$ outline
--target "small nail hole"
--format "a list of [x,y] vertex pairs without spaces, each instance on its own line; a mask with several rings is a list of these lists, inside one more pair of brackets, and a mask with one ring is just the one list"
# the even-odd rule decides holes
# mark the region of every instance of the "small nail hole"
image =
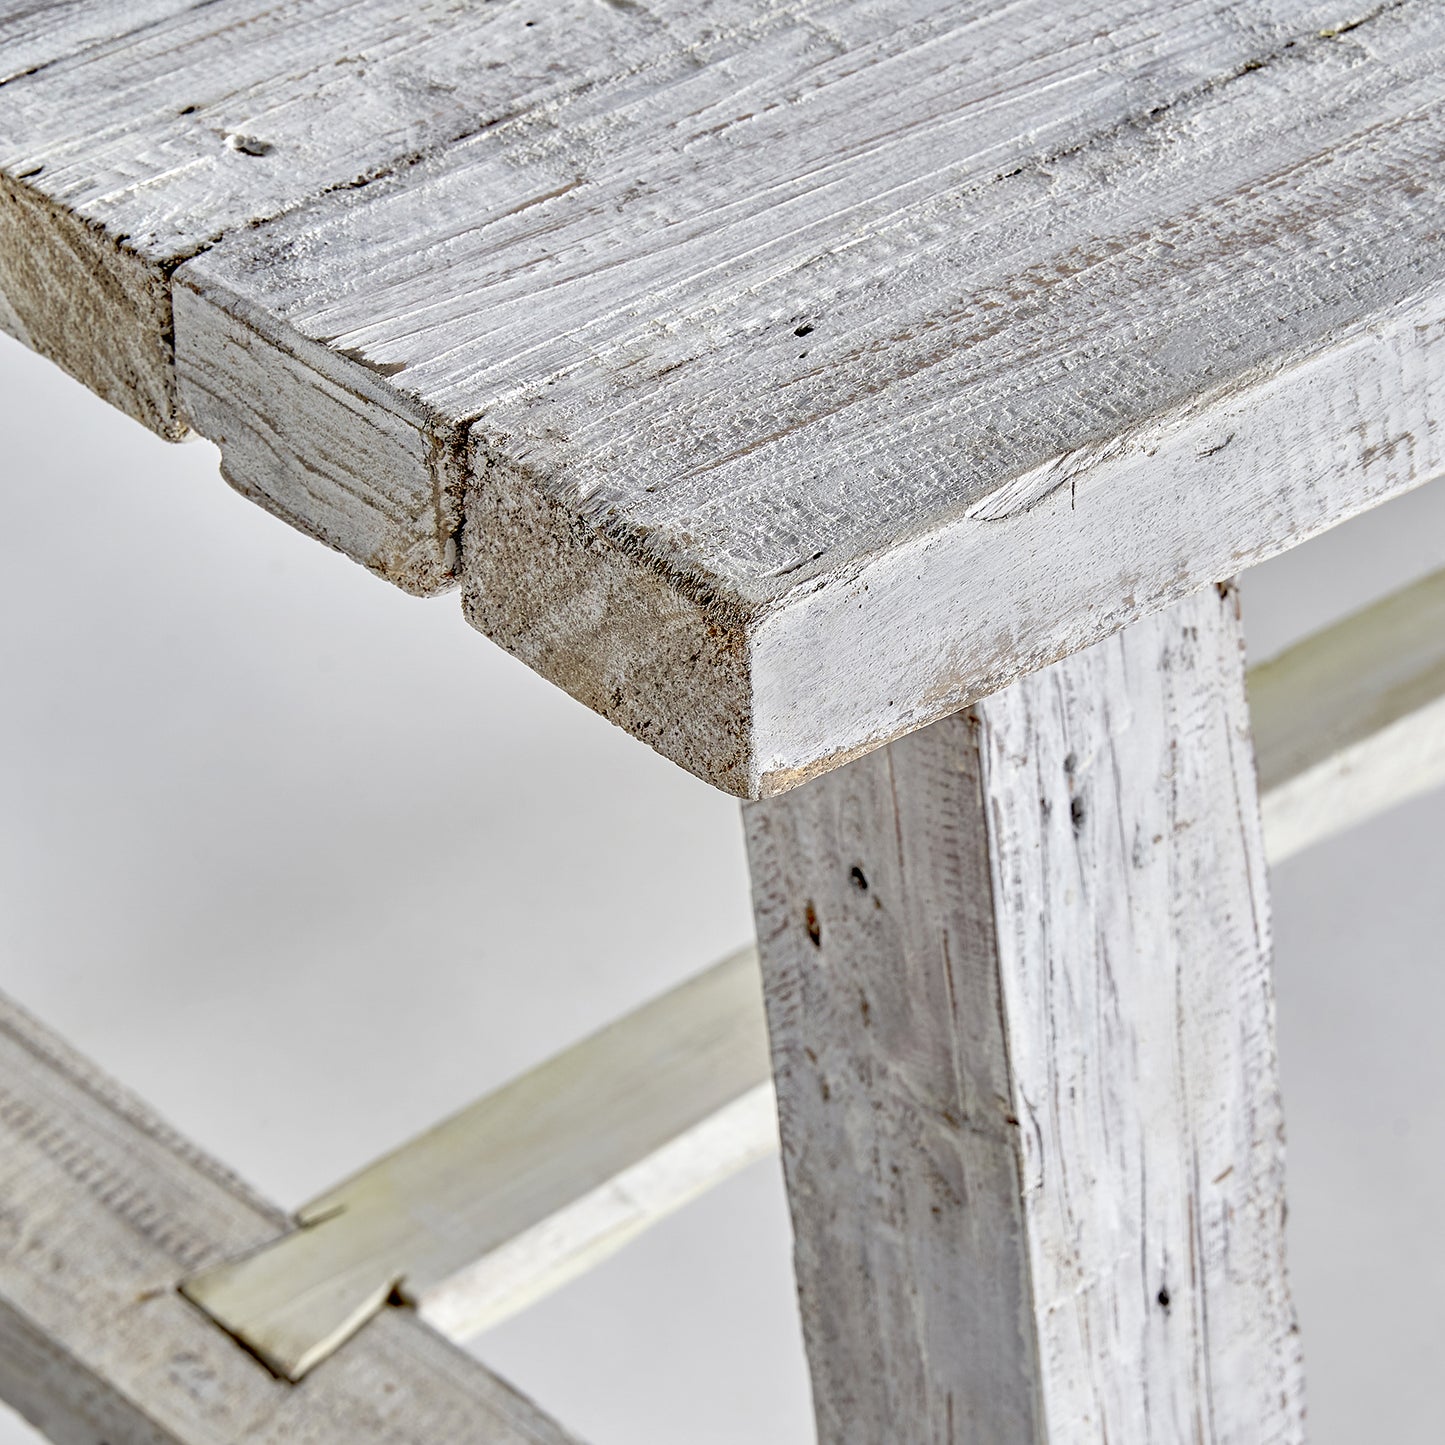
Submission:
[[267,155],[274,148],[271,143],[255,137],[233,133],[226,137],[226,145],[234,151],[250,156],[258,157]]

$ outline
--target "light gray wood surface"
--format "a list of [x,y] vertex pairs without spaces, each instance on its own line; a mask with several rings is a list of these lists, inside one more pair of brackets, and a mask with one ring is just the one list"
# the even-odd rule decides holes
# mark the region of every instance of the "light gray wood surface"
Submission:
[[802,1302],[822,1445],[875,1445],[878,1440],[1280,1444],[1303,1440],[1299,1346],[1284,1272],[1282,1128],[1275,1059],[1265,870],[1234,596],[1211,589],[922,732],[746,814]]
[[[608,89],[656,63],[687,64],[687,49],[714,6],[687,7],[676,25],[637,22],[625,7],[580,0],[538,7],[515,2],[459,6],[454,0],[111,0],[103,5],[10,0],[0,4],[0,76],[14,76],[0,90],[0,289],[5,327],[59,362],[102,395],[164,433],[178,435],[186,426],[175,396],[169,280],[176,265],[218,241],[334,189],[354,188],[567,93]],[[748,9],[735,2],[725,18],[743,23]],[[617,63],[599,74],[599,56]]]
[[280,514],[414,591],[438,590],[462,573],[468,617],[535,668],[707,780],[747,797],[777,791],[947,712],[1442,469],[1441,9],[1425,0],[1358,9],[1337,0],[1113,0],[1097,5],[790,0],[623,7],[571,0],[550,7],[216,2],[145,22],[0,87],[0,284],[14,329],[67,364],[163,428],[190,422],[220,442],[230,480]]
[[58,1445],[354,1445],[426,1445],[465,1441],[485,1445],[567,1445],[572,1437],[483,1367],[401,1310],[389,1312],[368,1334],[297,1388],[280,1381],[176,1292],[180,1278],[273,1238],[284,1217],[155,1119],[146,1109],[5,999],[0,999],[0,1395]]
[[184,1283],[184,1292],[282,1375],[299,1380],[398,1294],[453,1338],[474,1334],[605,1258],[644,1228],[776,1146],[770,1061],[754,950],[747,948],[503,1087],[301,1208],[297,1228],[266,1249],[224,1262]]
[[1438,573],[1307,639],[1249,672],[1249,694],[1257,745],[1263,815],[1271,859],[1277,861],[1445,781],[1445,573]]
[[[283,1373],[300,1374],[398,1292],[444,1335],[465,1340],[527,1305],[779,1145],[757,952],[750,946],[611,1025],[365,1168],[297,1212],[301,1229],[186,1286],[192,1296]],[[1266,855],[1271,865],[1445,780],[1445,573],[1426,579],[1316,634],[1247,673]]]

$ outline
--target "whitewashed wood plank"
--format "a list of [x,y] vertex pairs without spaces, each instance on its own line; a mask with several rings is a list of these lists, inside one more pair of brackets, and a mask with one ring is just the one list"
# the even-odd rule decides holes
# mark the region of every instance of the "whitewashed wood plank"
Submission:
[[[240,269],[189,267],[186,276],[226,313],[199,319],[187,289],[179,292],[180,328],[194,343],[182,362],[188,415],[222,447],[227,473],[241,488],[292,519],[314,517],[319,479],[341,475],[341,496],[320,502],[325,517],[307,527],[393,580],[415,588],[416,575],[388,563],[457,530],[455,494],[432,465],[396,471],[389,494],[409,493],[414,524],[407,532],[353,480],[387,470],[392,458],[369,450],[367,433],[335,438],[326,400],[349,369],[364,388],[366,364],[381,365],[411,405],[449,423],[474,416],[478,398],[451,395],[429,344],[473,369],[481,352],[489,369],[515,370],[509,351],[493,355],[488,311],[521,319],[523,349],[554,340],[601,305],[642,319],[697,259],[671,255],[673,246],[708,244],[710,220],[731,209],[733,230],[790,192],[835,191],[839,158],[868,159],[872,135],[903,131],[891,148],[923,146],[959,107],[969,128],[969,155],[985,176],[1174,100],[1333,13],[1321,0],[1277,0],[1253,6],[1247,19],[1217,0],[1113,0],[1087,14],[1034,0],[995,15],[987,7],[835,1],[756,12],[720,3],[701,13],[686,66],[651,64],[621,85],[653,47],[646,26],[611,47],[591,47],[578,62],[587,84],[489,129],[459,159],[459,174],[417,196],[405,182],[365,190],[361,216],[380,206],[392,228],[383,235],[346,206],[326,234],[306,232]],[[333,344],[344,365],[318,364],[318,418],[309,425],[310,394],[294,373],[308,339]],[[370,356],[393,314],[411,341],[404,364]],[[582,353],[563,337],[569,362]],[[359,318],[357,305],[384,309]]]
[[0,288],[5,326],[113,402],[169,436],[185,430],[175,395],[169,284],[173,268],[229,231],[240,230],[335,188],[356,188],[452,141],[516,118],[543,145],[558,104],[606,108],[613,93],[651,89],[695,68],[703,49],[755,42],[809,11],[809,0],[710,0],[657,10],[580,0],[537,6],[517,0],[461,6],[454,0],[193,0],[128,0],[119,6],[12,2],[0,10]]
[[181,1277],[272,1238],[284,1219],[8,1001],[0,1000],[0,1395],[58,1445],[329,1445],[426,1445],[463,1440],[496,1445],[565,1445],[572,1438],[504,1383],[403,1311],[390,1311],[361,1339],[314,1374],[303,1390],[281,1382],[177,1293]]
[[[658,94],[633,95],[609,113],[612,146],[581,144],[602,113],[559,127],[549,147],[516,145],[505,125],[355,193],[339,193],[213,249],[176,273],[182,382],[218,434],[247,403],[226,356],[238,324],[251,328],[248,363],[277,374],[315,343],[341,367],[386,369],[388,385],[467,434],[472,475],[462,536],[468,617],[536,669],[709,781],[747,797],[777,792],[966,702],[1441,469],[1442,186],[1444,17],[1437,6],[1406,0],[1363,17],[1334,6],[1290,32],[1275,9],[1236,5],[1220,16],[1155,4],[1101,41],[1096,12],[920,6],[871,35],[866,3],[838,7],[847,42],[830,55],[781,31]],[[297,475],[312,476],[304,386],[286,415]],[[279,470],[273,450],[249,459],[244,437],[228,464],[234,476]],[[403,487],[420,519],[437,483],[419,466]]]
[[1249,698],[1254,721],[1264,819],[1271,860],[1275,862],[1445,781],[1445,572],[1430,577],[1309,638],[1249,672]]
[[500,1089],[302,1208],[297,1229],[264,1250],[216,1266],[184,1284],[186,1294],[285,1378],[302,1378],[397,1294],[453,1337],[477,1332],[608,1256],[635,1234],[776,1145],[770,1063],[754,949],[746,949]]
[[796,1240],[796,1256],[822,1444],[957,1440],[1268,1445],[1303,1440],[1299,1347],[1284,1274],[1282,1132],[1273,1040],[1266,882],[1234,597],[1211,590],[788,796],[745,809]]
[[5,0],[0,5],[0,86],[35,72],[55,62],[77,54],[92,45],[112,41],[178,15],[195,5],[197,0],[108,0],[101,5],[92,0]]
[[[795,606],[764,619],[753,641],[752,668],[764,697],[756,708],[757,791],[778,791],[873,745],[876,736],[901,734],[1003,686],[1220,577],[1260,562],[1445,471],[1445,300],[1432,295],[1349,332],[1327,351],[1236,393],[1140,427],[1106,448],[1086,449],[1059,468],[1067,483],[1032,505],[995,520],[960,519],[866,560],[850,575],[800,592]],[[840,752],[821,757],[825,736]]]

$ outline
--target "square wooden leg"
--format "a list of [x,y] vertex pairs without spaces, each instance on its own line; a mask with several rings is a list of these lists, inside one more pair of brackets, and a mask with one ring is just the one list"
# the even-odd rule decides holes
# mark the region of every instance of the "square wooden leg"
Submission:
[[781,797],[745,808],[803,1312],[822,1445],[1164,1445],[1283,1445],[1304,1439],[1300,1348],[1285,1275],[1283,1137],[1274,1040],[1267,893],[1236,594],[1224,587],[1199,594],[956,715]]

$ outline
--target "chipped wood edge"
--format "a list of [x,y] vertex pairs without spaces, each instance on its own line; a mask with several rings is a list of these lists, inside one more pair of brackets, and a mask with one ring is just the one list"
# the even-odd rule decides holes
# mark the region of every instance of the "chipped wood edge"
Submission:
[[[176,383],[188,422],[221,450],[221,474],[233,488],[295,529],[333,548],[414,596],[432,596],[454,589],[466,461],[460,435],[376,371],[294,333],[281,342],[270,337],[266,316],[234,296],[223,305],[184,282],[183,267],[173,293],[177,328],[193,338],[175,357]],[[306,448],[296,447],[296,435],[307,437]]]
[[170,441],[185,439],[189,429],[180,414],[173,360],[173,318],[169,275],[131,253],[105,232],[0,170],[0,327],[47,357],[101,398]]

